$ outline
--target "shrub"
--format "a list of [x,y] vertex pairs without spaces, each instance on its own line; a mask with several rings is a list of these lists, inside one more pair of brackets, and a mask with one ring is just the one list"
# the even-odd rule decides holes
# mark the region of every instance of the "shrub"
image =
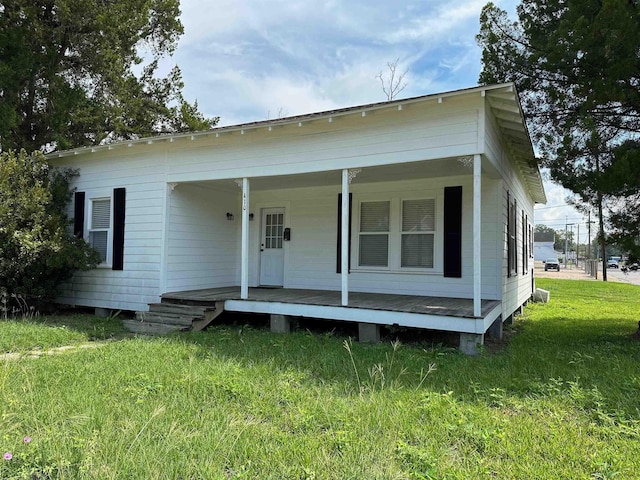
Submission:
[[70,179],[78,173],[71,170],[53,170],[40,152],[34,152],[31,156],[23,150],[18,153],[11,151],[0,153],[0,292],[15,300],[19,298],[31,306],[37,306],[54,298],[59,284],[73,275],[74,271],[94,268],[99,262],[99,255],[81,239],[76,238],[68,232],[70,223],[66,213],[66,208],[71,199]]

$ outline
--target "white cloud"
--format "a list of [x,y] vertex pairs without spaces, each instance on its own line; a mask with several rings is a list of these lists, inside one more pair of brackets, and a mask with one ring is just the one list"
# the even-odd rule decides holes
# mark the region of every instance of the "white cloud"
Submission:
[[347,2],[331,1],[273,0],[269,2],[254,0],[182,0],[184,34],[174,59],[182,69],[187,99],[197,98],[201,109],[209,115],[220,115],[225,125],[229,121],[250,121],[264,118],[267,110],[283,108],[292,113],[318,108],[332,108],[385,100],[376,76],[390,62],[399,57],[402,69],[408,68],[408,86],[402,96],[413,96],[475,85],[479,71],[479,50],[474,41],[482,0],[471,0],[453,5],[443,0],[424,2],[399,2],[355,0]]
[[[221,116],[221,126],[273,118],[281,114],[294,115],[381,101],[385,99],[376,75],[387,70],[386,63],[399,58],[398,71],[408,70],[406,78],[408,85],[402,96],[409,97],[476,85],[481,66],[480,51],[474,40],[479,28],[479,14],[487,0],[469,0],[454,2],[442,0],[393,2],[376,0],[272,0],[268,2],[256,0],[182,0],[182,16],[185,32],[171,65],[177,62],[183,70],[186,97],[190,100],[198,99],[200,109],[208,116]],[[569,192],[550,182],[545,182],[549,203],[536,209],[535,221],[562,229],[567,218],[579,221],[581,215],[565,203]],[[513,16],[518,0],[503,0],[494,2]]]

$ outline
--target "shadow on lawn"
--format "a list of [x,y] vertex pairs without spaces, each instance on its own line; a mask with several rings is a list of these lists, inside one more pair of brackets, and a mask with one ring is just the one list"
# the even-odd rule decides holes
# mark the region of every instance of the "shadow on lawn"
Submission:
[[113,339],[114,340],[133,337],[133,334],[124,328],[122,322],[122,314],[118,314],[105,318],[96,317],[92,312],[75,309],[71,311],[61,311],[54,315],[36,316],[28,319],[28,321],[36,324],[40,324],[52,327],[64,328],[78,332],[86,336],[89,341],[104,340]]

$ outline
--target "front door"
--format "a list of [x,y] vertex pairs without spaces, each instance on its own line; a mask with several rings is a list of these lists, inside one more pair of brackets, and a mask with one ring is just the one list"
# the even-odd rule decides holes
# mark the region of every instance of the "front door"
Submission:
[[260,285],[269,286],[283,286],[284,274],[284,258],[283,239],[285,208],[272,208],[262,209],[261,220],[260,277]]

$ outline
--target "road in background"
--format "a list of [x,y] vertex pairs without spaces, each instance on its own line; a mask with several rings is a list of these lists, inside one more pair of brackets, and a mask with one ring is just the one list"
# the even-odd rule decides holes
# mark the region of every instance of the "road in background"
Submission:
[[[535,262],[534,274],[536,278],[555,278],[581,280],[597,280],[584,272],[584,268],[579,268],[571,265],[566,268],[562,265],[560,271],[550,270],[545,272],[543,262]],[[618,269],[607,269],[607,277],[608,281],[628,283],[640,286],[640,271],[631,271],[625,274]],[[602,281],[602,268],[599,269],[597,281]]]

